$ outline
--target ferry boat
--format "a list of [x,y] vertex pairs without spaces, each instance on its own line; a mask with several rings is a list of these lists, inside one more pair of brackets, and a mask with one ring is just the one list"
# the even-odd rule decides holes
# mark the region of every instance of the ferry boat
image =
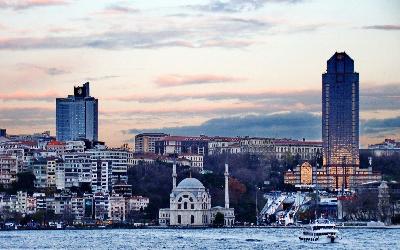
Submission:
[[303,233],[299,238],[301,241],[317,243],[331,243],[338,242],[340,238],[339,233],[339,232],[336,228],[335,224],[326,219],[317,219],[315,222],[309,225],[304,229]]

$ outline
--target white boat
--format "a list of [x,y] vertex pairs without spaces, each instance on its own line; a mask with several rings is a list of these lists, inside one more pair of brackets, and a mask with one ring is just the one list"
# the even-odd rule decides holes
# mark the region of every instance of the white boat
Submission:
[[299,238],[301,241],[317,243],[334,243],[339,241],[340,237],[339,232],[336,228],[335,224],[326,219],[317,219],[315,222],[307,226],[303,231],[303,233]]

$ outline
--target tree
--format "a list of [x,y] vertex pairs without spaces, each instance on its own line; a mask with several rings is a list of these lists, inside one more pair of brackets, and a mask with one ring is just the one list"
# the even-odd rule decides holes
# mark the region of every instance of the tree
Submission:
[[12,183],[12,188],[14,192],[19,191],[25,191],[29,193],[33,193],[35,189],[34,184],[34,182],[36,179],[35,175],[31,172],[22,172],[17,174],[17,181]]
[[224,226],[224,215],[222,213],[218,212],[217,212],[214,219],[213,224],[213,226],[217,227],[221,227]]
[[32,215],[32,220],[42,225],[44,224],[45,216],[45,214],[46,212],[42,210],[38,210],[37,212]]

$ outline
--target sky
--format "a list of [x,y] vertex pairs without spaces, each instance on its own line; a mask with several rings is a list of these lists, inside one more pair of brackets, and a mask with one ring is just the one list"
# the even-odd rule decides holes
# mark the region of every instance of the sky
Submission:
[[356,71],[360,74],[360,137],[362,147],[387,138],[400,139],[400,1],[394,0],[204,0],[200,1],[166,0],[107,1],[75,0],[0,0],[0,128],[6,128],[9,134],[33,133],[49,130],[55,135],[55,98],[73,94],[73,87],[90,81],[91,95],[99,99],[99,139],[114,147],[131,141],[135,134],[145,131],[162,131],[174,134],[197,135],[201,134],[238,136],[244,135],[316,140],[321,139],[321,75],[326,71],[326,61],[337,51],[345,51],[354,59]]

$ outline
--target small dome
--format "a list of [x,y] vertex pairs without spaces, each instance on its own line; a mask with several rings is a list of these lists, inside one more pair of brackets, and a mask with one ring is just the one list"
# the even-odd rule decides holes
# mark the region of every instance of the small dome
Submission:
[[201,182],[198,179],[194,178],[186,178],[180,182],[177,187],[177,188],[182,189],[205,189],[205,188]]

